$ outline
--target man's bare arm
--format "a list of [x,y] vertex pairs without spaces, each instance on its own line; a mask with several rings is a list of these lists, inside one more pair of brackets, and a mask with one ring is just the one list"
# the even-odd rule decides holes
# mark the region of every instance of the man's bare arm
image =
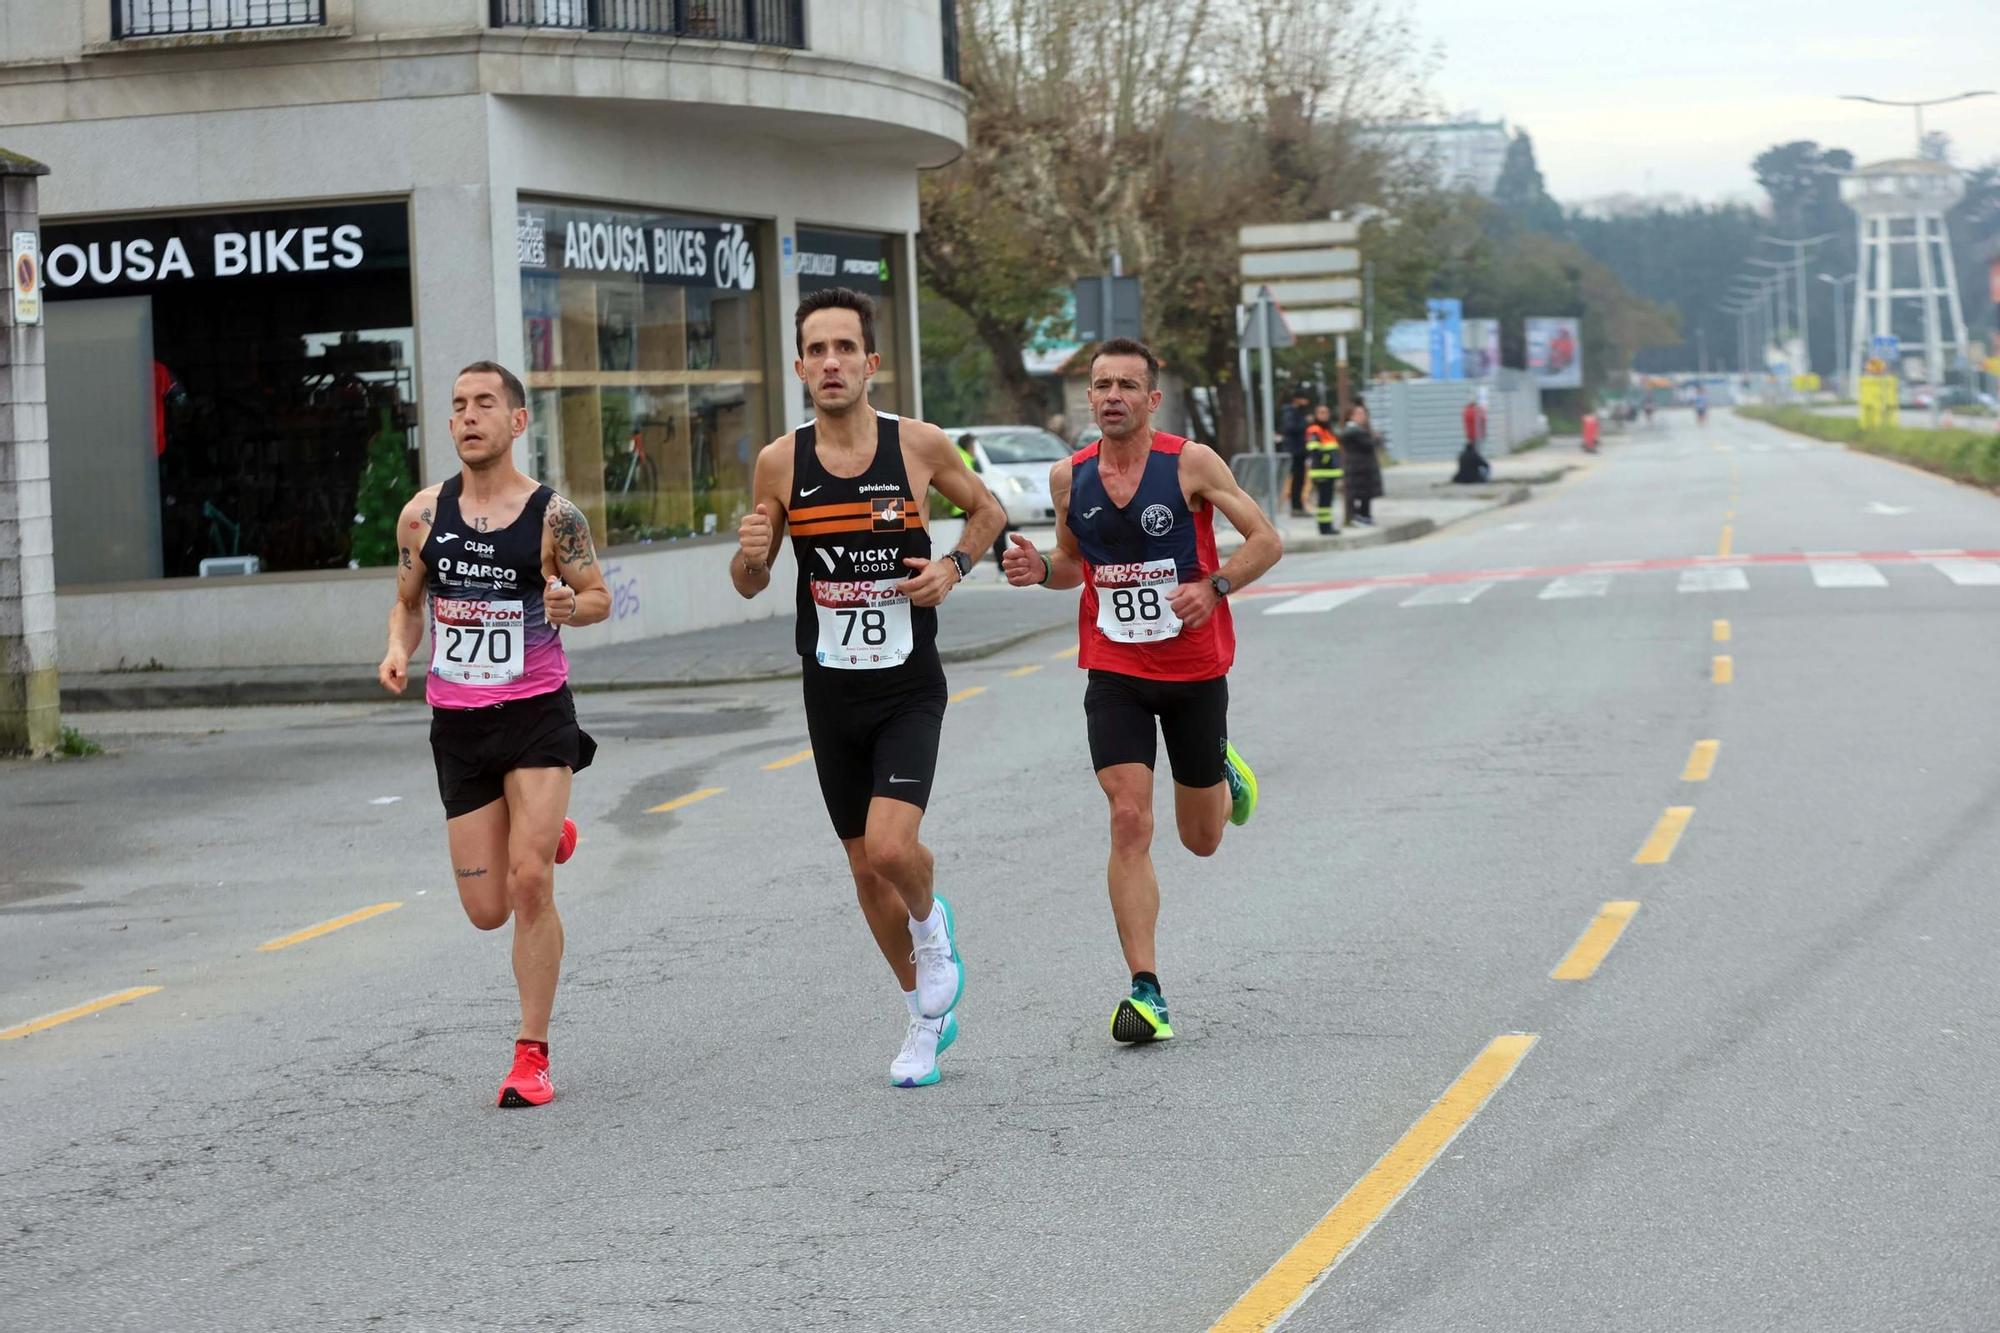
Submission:
[[406,686],[409,659],[421,643],[425,631],[424,598],[426,569],[420,558],[423,546],[429,540],[436,496],[435,489],[426,489],[406,504],[396,521],[397,553],[395,596],[389,613],[385,656],[378,668],[378,681],[392,693],[400,694]]
[[609,618],[612,598],[596,556],[586,518],[572,502],[557,494],[548,505],[543,547],[544,572],[561,579],[563,587],[551,587],[545,594],[545,612],[553,623],[564,627],[589,625]]
[[1187,491],[1191,501],[1205,501],[1221,511],[1244,538],[1244,543],[1218,571],[1235,590],[1244,587],[1270,570],[1282,558],[1283,538],[1253,499],[1239,486],[1225,461],[1209,446],[1193,442],[1184,447],[1182,455],[1189,483]]
[[787,520],[786,505],[791,483],[792,438],[789,434],[761,450],[754,468],[751,509],[739,523],[739,549],[730,559],[729,570],[732,584],[741,597],[748,599],[762,592],[771,582],[771,568],[781,547]]

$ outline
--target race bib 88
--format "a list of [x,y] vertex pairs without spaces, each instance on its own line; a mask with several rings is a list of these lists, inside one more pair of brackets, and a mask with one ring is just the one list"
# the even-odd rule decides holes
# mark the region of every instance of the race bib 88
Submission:
[[896,590],[899,579],[835,582],[813,580],[808,587],[818,615],[817,662],[830,668],[862,670],[885,669],[904,664],[914,651],[910,601]]
[[1179,582],[1177,564],[1172,558],[1136,563],[1096,566],[1090,571],[1099,601],[1097,628],[1110,641],[1125,643],[1154,643],[1177,637],[1183,624],[1174,613],[1168,597]]
[[433,674],[447,681],[475,687],[495,686],[518,680],[525,672],[525,605],[519,600],[458,599],[437,597],[432,605]]

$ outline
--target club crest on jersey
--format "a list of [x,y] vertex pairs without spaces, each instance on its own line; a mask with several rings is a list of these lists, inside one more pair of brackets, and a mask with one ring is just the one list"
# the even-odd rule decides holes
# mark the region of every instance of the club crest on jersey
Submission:
[[1141,513],[1140,524],[1146,534],[1156,537],[1164,536],[1173,528],[1174,518],[1171,510],[1165,504],[1154,504],[1149,506]]
[[872,532],[903,532],[906,526],[906,499],[897,495],[871,498],[872,516]]

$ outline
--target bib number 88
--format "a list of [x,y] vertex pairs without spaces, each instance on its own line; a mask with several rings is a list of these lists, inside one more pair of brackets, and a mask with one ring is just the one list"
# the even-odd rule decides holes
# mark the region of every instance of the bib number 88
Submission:
[[1164,619],[1164,607],[1157,589],[1149,586],[1135,588],[1117,588],[1111,590],[1112,611],[1117,621],[1123,625],[1141,621],[1152,622]]
[[865,647],[881,647],[887,643],[888,629],[886,613],[879,609],[839,609],[836,613],[842,623],[842,635],[839,643],[844,647],[852,645],[857,627],[860,632],[860,642]]
[[445,627],[445,659],[452,663],[470,665],[503,665],[512,658],[512,631],[505,629],[491,629],[476,626],[467,628]]

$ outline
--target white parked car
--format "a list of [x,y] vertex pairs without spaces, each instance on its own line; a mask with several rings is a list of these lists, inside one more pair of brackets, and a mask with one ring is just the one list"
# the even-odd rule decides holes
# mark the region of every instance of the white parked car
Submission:
[[947,428],[947,435],[955,442],[969,434],[974,440],[975,469],[1004,507],[1010,524],[1024,526],[1052,523],[1056,516],[1048,485],[1051,465],[1069,457],[1072,451],[1058,436],[1036,427],[1017,425],[985,425]]

